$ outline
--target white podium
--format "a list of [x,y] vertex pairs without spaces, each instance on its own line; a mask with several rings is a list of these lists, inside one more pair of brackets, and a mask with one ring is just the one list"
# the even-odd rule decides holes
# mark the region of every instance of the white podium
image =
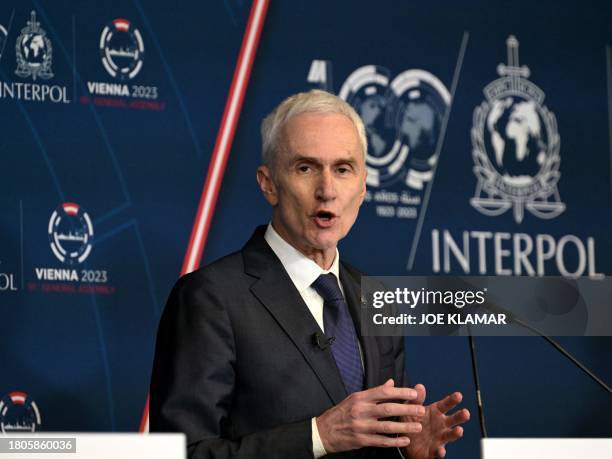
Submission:
[[566,438],[554,438],[532,439],[490,438],[481,440],[482,459],[612,459],[612,439]]

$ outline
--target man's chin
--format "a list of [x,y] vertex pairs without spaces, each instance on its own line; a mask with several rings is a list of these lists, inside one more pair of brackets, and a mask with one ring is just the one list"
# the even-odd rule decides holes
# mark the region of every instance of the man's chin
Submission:
[[318,237],[313,238],[309,241],[310,245],[313,249],[318,251],[325,252],[332,250],[335,250],[338,244],[339,238],[330,234],[328,235],[318,235]]

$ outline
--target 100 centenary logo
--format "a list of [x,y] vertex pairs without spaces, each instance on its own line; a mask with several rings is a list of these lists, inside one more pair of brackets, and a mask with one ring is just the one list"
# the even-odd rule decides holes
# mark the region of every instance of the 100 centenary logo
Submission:
[[[423,69],[407,69],[394,76],[390,70],[380,65],[363,65],[351,72],[342,84],[338,95],[352,106],[361,117],[365,127],[368,144],[366,155],[367,181],[368,189],[364,201],[375,203],[376,217],[414,219],[418,216],[422,195],[427,184],[432,181],[439,155],[440,139],[443,122],[447,114],[451,97],[449,91],[437,76]],[[331,61],[313,60],[306,81],[331,91]]]

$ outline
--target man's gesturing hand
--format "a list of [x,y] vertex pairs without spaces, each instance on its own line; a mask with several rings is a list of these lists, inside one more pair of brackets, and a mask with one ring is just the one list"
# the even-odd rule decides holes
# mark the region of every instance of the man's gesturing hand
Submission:
[[[421,424],[418,418],[422,418],[425,414],[425,408],[417,404],[403,403],[414,401],[419,397],[416,390],[409,388],[395,388],[393,379],[389,379],[385,384],[368,390],[353,393],[337,405],[326,411],[316,419],[319,435],[327,453],[340,452],[369,446],[380,447],[406,447],[410,442],[410,437],[402,435],[396,438],[395,434],[413,434],[421,431]],[[391,420],[386,418],[402,416],[405,420]]]
[[[425,407],[425,416],[406,416],[401,419],[406,422],[421,422],[423,428],[419,433],[409,434],[411,441],[405,451],[410,459],[431,459],[436,457],[443,458],[446,454],[445,444],[458,440],[463,436],[463,428],[459,426],[469,420],[470,414],[466,408],[449,415],[446,414],[461,402],[463,394],[456,392],[440,400]],[[417,398],[410,402],[420,407],[424,402],[426,393],[424,385],[419,384],[414,387],[418,394]]]

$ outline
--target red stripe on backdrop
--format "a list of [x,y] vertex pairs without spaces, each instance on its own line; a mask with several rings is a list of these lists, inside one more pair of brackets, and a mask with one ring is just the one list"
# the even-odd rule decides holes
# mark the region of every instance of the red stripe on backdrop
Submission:
[[[227,162],[251,72],[269,2],[269,0],[254,0],[251,8],[250,13],[224,111],[220,127],[217,136],[206,178],[181,271],[181,275],[191,272],[199,267],[213,215]],[[149,423],[149,398],[148,395],[139,431],[148,433]]]
[[147,397],[142,417],[139,428],[139,432],[142,433],[147,433],[149,430],[149,395],[147,395]]
[[242,105],[265,16],[269,0],[255,0],[252,7],[246,29],[224,112],[199,205],[188,248],[180,274],[185,274],[198,268],[200,263],[221,183]]

